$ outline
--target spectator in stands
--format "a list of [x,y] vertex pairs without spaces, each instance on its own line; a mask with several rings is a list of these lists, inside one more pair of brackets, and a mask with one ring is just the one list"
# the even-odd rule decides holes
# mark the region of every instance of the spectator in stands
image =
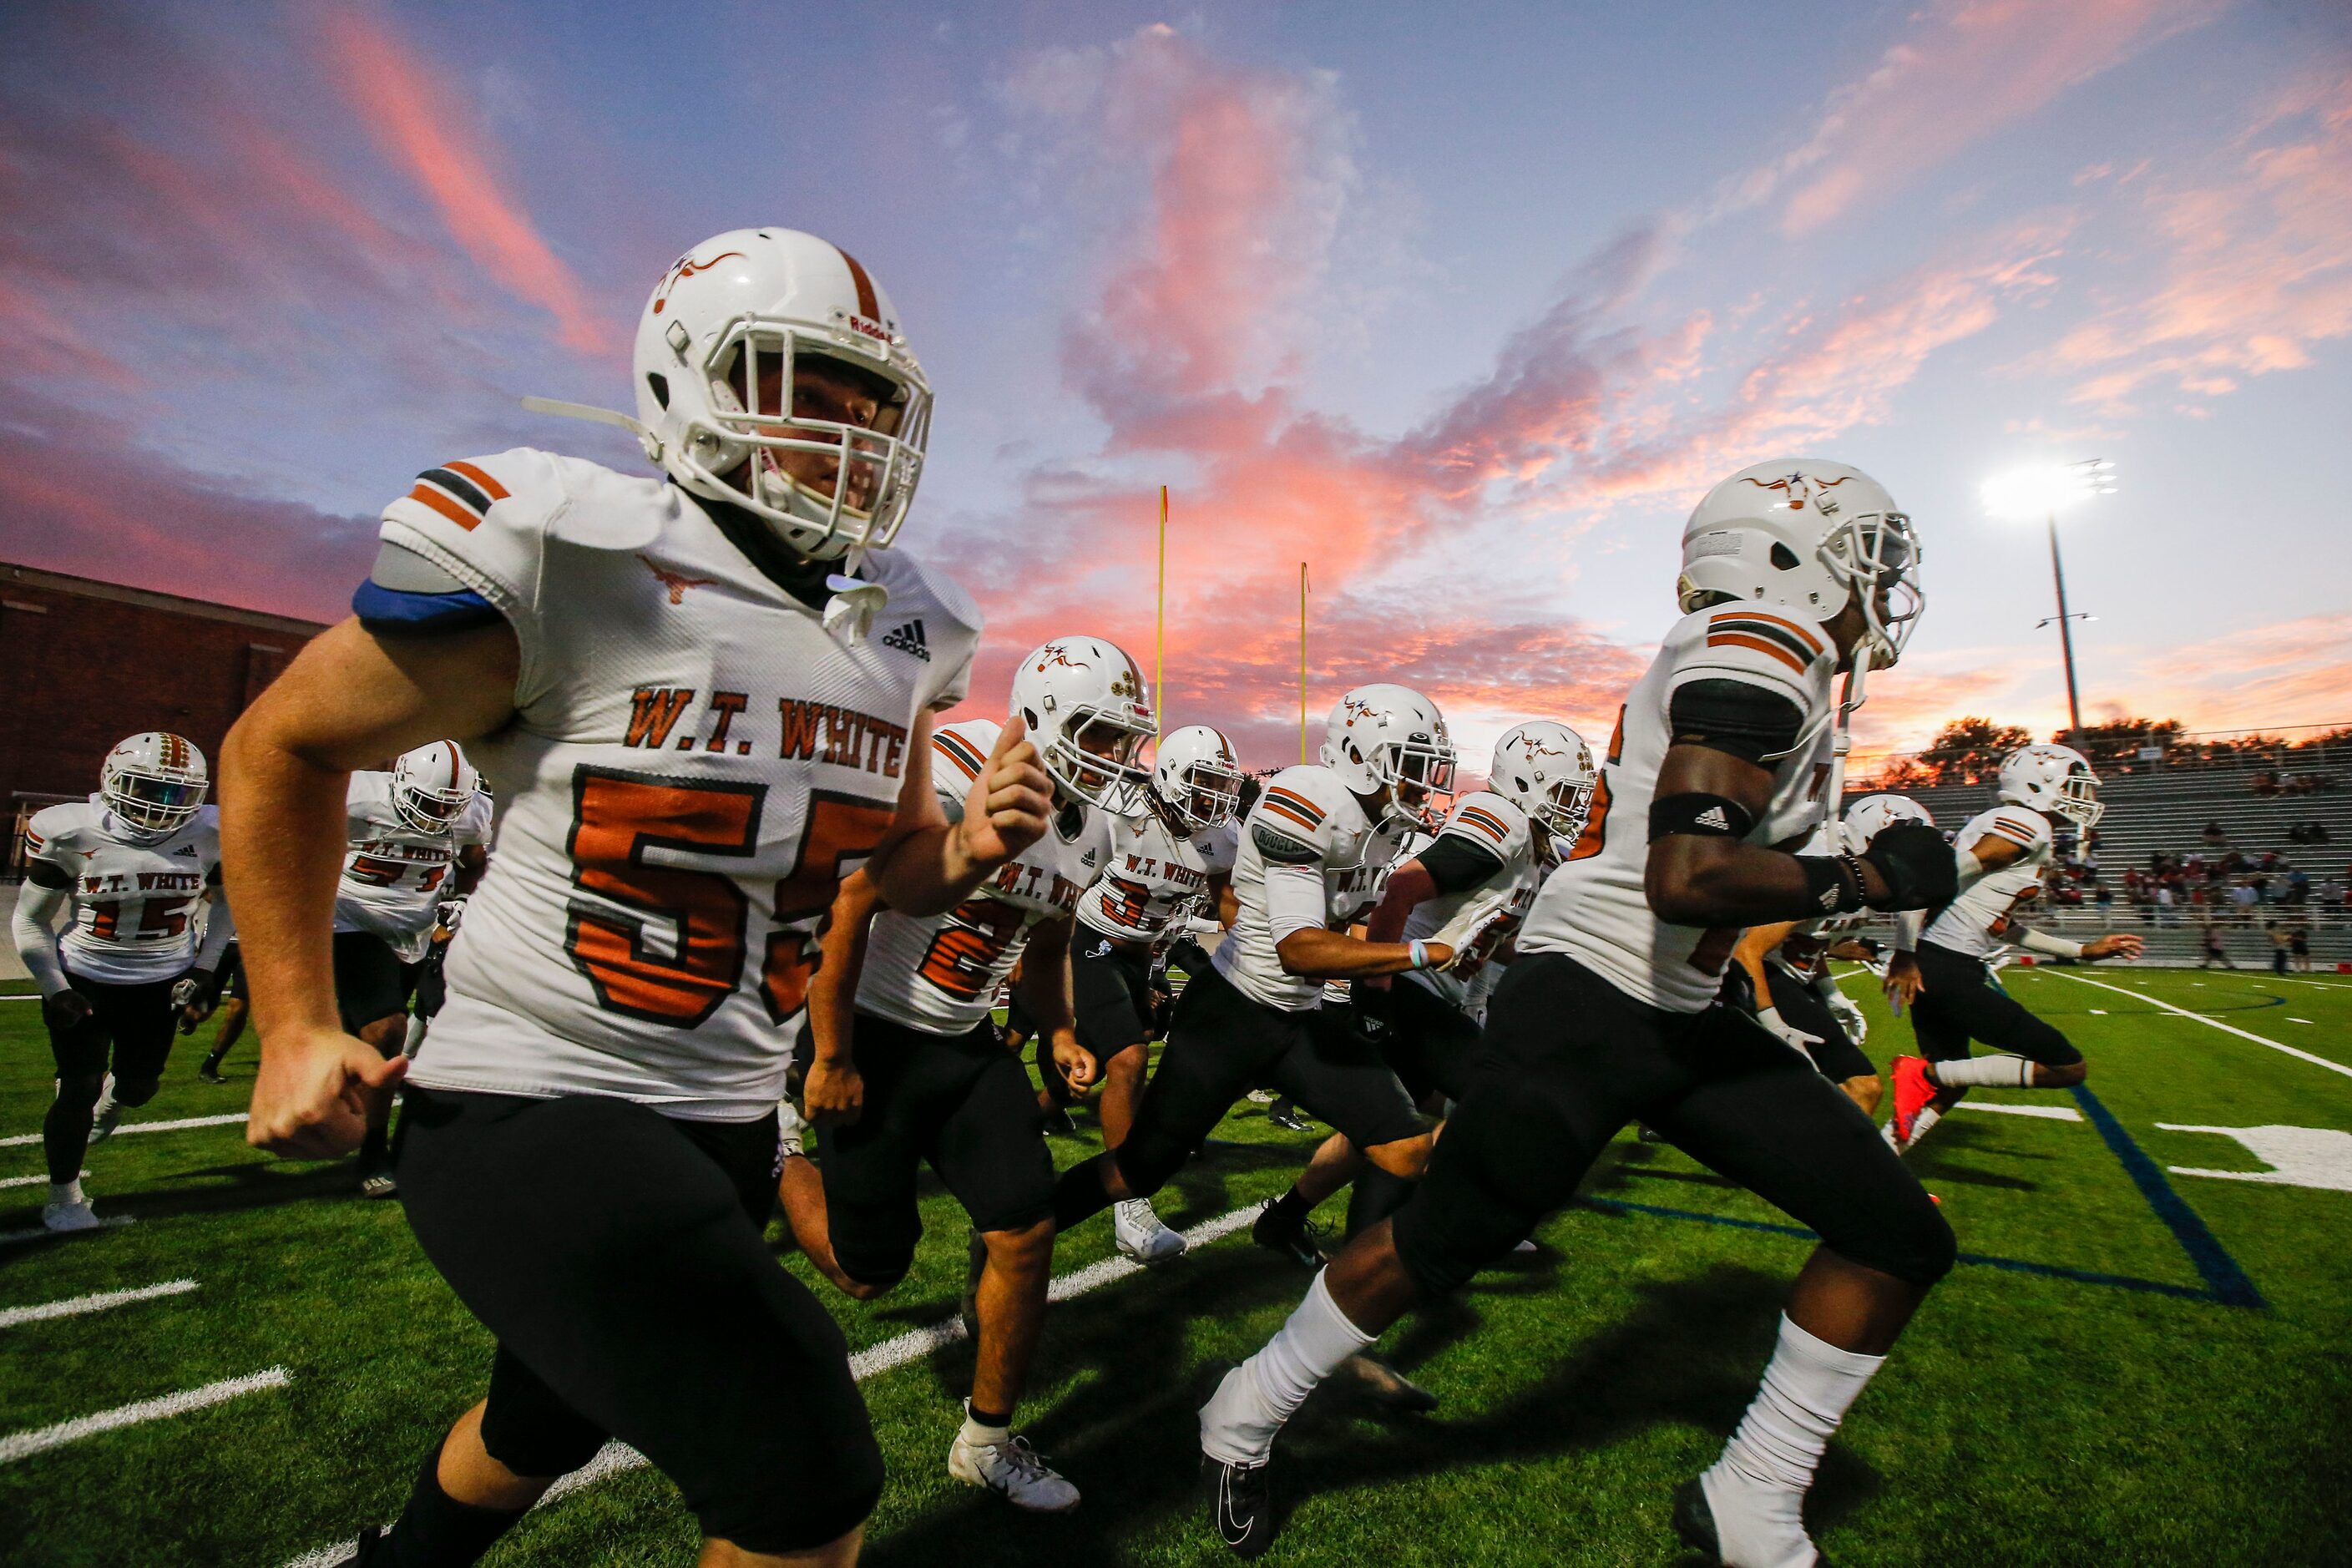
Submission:
[[2115,896],[2112,888],[2102,882],[2095,884],[2095,900],[2100,919],[2104,922],[2109,922]]
[[2158,923],[2167,928],[2176,927],[2179,923],[2175,911],[2175,898],[2173,889],[2168,884],[2158,886],[2156,900]]
[[2204,969],[2211,967],[2218,962],[2221,967],[2234,969],[2234,964],[2228,956],[2221,930],[2210,917],[2203,925],[2202,933],[2203,957],[2199,967]]
[[2251,783],[2251,789],[2256,795],[2267,797],[2279,795],[2281,788],[2278,774],[2272,770],[2255,773]]
[[2287,874],[2285,889],[2280,901],[2287,906],[2301,907],[2309,900],[2310,880],[2307,873],[2299,868],[2291,868]]
[[2240,919],[2250,926],[2252,922],[2252,909],[2259,900],[2259,895],[2253,888],[2244,883],[2240,883],[2231,889],[2231,896]]
[[2225,847],[2227,843],[2227,834],[2221,823],[2216,818],[2210,819],[2203,831],[2203,839],[2208,846],[2218,848]]

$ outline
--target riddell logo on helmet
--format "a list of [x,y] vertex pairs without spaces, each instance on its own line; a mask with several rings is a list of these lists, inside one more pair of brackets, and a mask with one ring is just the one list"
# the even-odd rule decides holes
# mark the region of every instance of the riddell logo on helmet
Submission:
[[679,258],[666,276],[656,293],[653,306],[653,313],[658,314],[664,311],[667,300],[677,284],[692,276],[713,268],[721,261],[730,258],[742,258],[745,253],[730,250],[706,261],[698,262],[690,255]]
[[852,331],[886,344],[891,342],[891,333],[881,324],[854,313],[845,313],[842,319]]

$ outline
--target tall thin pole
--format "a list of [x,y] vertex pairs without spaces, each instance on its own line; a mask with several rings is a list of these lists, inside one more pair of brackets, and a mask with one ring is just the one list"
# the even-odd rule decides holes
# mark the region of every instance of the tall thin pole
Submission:
[[1168,487],[1164,485],[1160,489],[1159,515],[1157,616],[1155,642],[1155,676],[1153,685],[1156,732],[1160,732],[1158,715],[1164,709],[1166,699],[1164,685],[1164,642],[1166,570],[1166,543],[1168,511]]
[[1302,765],[1307,761],[1307,562],[1300,563],[1299,630],[1299,761]]
[[2079,743],[2082,731],[2076,676],[2071,639],[2071,618],[2068,613],[2054,512],[2048,514],[2047,523],[2063,658],[2070,719],[2069,743]]

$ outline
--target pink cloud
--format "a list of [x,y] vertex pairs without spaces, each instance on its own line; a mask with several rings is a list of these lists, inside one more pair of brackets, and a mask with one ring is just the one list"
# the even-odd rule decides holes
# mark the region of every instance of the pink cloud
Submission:
[[313,17],[323,46],[322,68],[349,95],[365,128],[387,157],[406,170],[432,198],[452,237],[504,289],[545,310],[556,320],[563,344],[584,354],[604,355],[618,342],[608,312],[597,305],[535,228],[530,217],[494,173],[474,118],[437,75],[401,38],[362,9],[331,6]]

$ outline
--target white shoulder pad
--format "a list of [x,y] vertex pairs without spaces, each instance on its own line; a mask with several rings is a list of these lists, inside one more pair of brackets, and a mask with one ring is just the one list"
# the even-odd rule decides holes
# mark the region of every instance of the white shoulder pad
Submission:
[[1206,872],[1211,875],[1231,874],[1238,856],[1240,823],[1229,821],[1195,837],[1192,843],[1202,857]]
[[89,852],[88,834],[93,825],[91,808],[83,802],[67,802],[43,808],[30,818],[26,828],[25,846],[27,858],[43,860],[70,872],[78,872],[83,857]]
[[408,492],[385,508],[381,533],[384,541],[426,557],[514,618],[534,616],[545,542],[570,500],[555,458],[533,448],[517,448],[492,457],[453,460],[422,473]]
[[475,795],[463,815],[454,836],[454,841],[460,846],[489,844],[492,837],[494,825],[494,803],[488,791],[480,791]]
[[952,576],[896,549],[869,554],[864,571],[868,579],[884,586],[889,595],[874,628],[878,637],[905,632],[903,640],[923,650],[929,667],[919,686],[920,706],[937,711],[953,708],[969,695],[971,668],[980,645],[984,617],[969,595]]
[[2053,840],[2050,825],[2041,814],[2015,805],[2004,805],[1979,815],[1966,826],[1957,840],[1959,847],[1970,849],[1989,837],[2003,838],[2020,847],[2029,857],[2050,847]]
[[1437,837],[1454,837],[1463,838],[1507,861],[1528,841],[1530,831],[1528,816],[1517,805],[1492,792],[1479,791],[1459,797]]
[[1835,661],[1835,651],[1821,630],[1779,612],[1738,605],[1718,605],[1686,616],[1669,635],[1666,646],[1674,657],[1674,687],[1693,679],[1717,678],[1738,679],[1791,698],[1811,719],[1817,690],[1826,692],[1829,668]]
[[952,820],[961,820],[962,806],[1000,738],[1003,726],[992,720],[974,719],[936,728],[932,734],[931,779],[933,789]]
[[1267,833],[1326,854],[1335,847],[1344,826],[1359,815],[1344,784],[1328,770],[1312,764],[1285,769],[1267,782],[1247,820],[1246,828],[1264,851]]

